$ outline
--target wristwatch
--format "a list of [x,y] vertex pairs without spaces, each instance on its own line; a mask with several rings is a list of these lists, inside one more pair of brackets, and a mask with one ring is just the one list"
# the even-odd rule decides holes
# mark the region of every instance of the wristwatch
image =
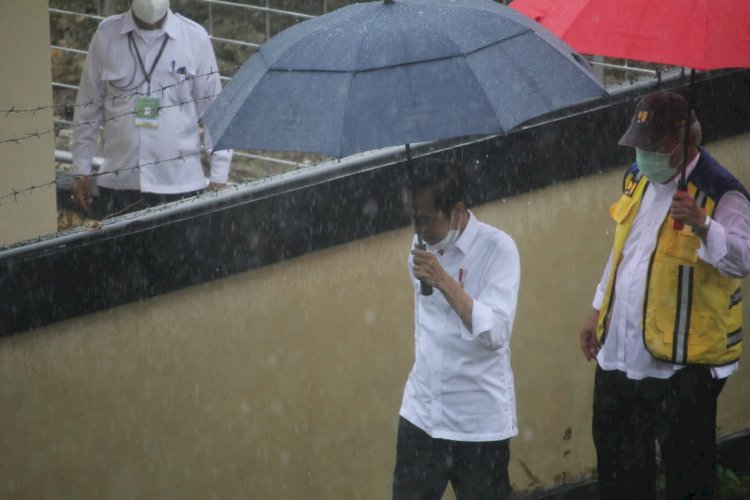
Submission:
[[694,233],[707,234],[708,231],[710,226],[711,220],[711,218],[707,215],[706,215],[702,224],[698,226],[693,226],[692,228],[692,232]]

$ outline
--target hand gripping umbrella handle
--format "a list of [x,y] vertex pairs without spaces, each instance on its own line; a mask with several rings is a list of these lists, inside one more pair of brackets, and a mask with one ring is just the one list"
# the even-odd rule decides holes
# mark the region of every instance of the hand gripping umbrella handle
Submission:
[[[426,250],[426,244],[422,241],[420,226],[420,219],[418,216],[417,194],[416,189],[412,188],[411,196],[415,228],[415,233],[417,236],[417,241],[415,244],[415,248],[422,250]],[[406,160],[407,174],[410,180],[413,180],[413,167],[410,150],[410,146],[407,142],[405,146]],[[420,280],[421,294],[424,296],[430,296],[433,292],[433,287]]]
[[[421,294],[425,296],[430,296],[433,292],[433,287],[424,282],[425,281],[420,280]],[[420,241],[415,245],[417,249],[423,250],[427,249],[425,243]]]
[[[686,170],[688,162],[689,142],[689,132],[690,128],[692,111],[689,106],[687,115],[687,119],[685,122],[685,128],[683,141],[684,143],[684,152],[679,181],[677,190],[680,192],[688,192],[686,177]],[[684,227],[683,221],[673,220],[673,229],[680,232]]]
[[[673,229],[677,231],[681,231],[684,227],[684,225],[683,221],[673,220]],[[683,192],[687,192],[687,186],[682,184],[682,182],[681,181],[678,187],[678,191]]]

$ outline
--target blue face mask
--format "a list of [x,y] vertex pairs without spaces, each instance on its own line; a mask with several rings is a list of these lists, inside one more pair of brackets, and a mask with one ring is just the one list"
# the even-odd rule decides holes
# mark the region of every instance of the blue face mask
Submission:
[[648,151],[636,147],[636,160],[638,168],[643,175],[653,182],[663,184],[667,182],[674,177],[677,171],[670,166],[670,159],[679,146],[679,145],[670,153],[663,153]]

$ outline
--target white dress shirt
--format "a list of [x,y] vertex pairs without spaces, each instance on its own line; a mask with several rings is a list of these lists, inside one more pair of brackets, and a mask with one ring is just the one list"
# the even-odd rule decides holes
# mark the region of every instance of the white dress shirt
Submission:
[[[200,25],[170,11],[162,28],[156,31],[138,29],[129,10],[122,14],[106,18],[99,26],[91,42],[77,96],[74,119],[75,123],[71,147],[76,175],[92,174],[92,161],[96,152],[100,126],[104,127],[104,162],[96,183],[107,188],[137,190],[162,194],[171,194],[202,190],[208,183],[201,166],[199,119],[221,89],[217,63],[209,37]],[[136,94],[160,98],[158,128],[136,126],[135,113]],[[215,151],[211,156],[210,182],[227,183],[232,151]],[[139,53],[147,73],[157,58],[166,36],[168,38],[148,83],[138,59]],[[203,141],[210,148],[210,139],[207,135]],[[131,32],[135,47],[128,41]]]
[[481,222],[470,212],[468,223],[454,245],[438,256],[441,265],[454,279],[462,281],[465,291],[473,298],[472,319],[473,331],[469,331],[441,293],[436,288],[431,296],[421,296],[419,280],[414,277],[412,256],[407,260],[415,295],[415,362],[405,386],[400,415],[433,437],[458,441],[495,441],[509,438],[517,434],[516,408],[513,375],[511,370],[509,341],[516,309],[520,278],[520,261],[516,245],[506,233]]
[[[655,359],[645,348],[641,325],[644,296],[650,256],[655,248],[658,231],[668,213],[678,183],[677,179],[666,184],[649,183],[622,253],[622,261],[617,271],[611,317],[604,343],[597,356],[597,361],[603,370],[618,370],[624,372],[628,378],[638,380],[649,377],[665,379],[684,366]],[[731,191],[724,194],[716,208],[711,221],[706,244],[701,243],[698,253],[700,259],[716,268],[725,275],[740,278],[750,273],[750,204],[744,195],[736,191]],[[612,254],[609,259],[597,289],[593,303],[595,309],[600,311],[612,267]],[[738,369],[738,362],[724,366],[711,368],[715,378],[725,378]],[[700,154],[687,167],[686,174],[690,175],[697,164]]]

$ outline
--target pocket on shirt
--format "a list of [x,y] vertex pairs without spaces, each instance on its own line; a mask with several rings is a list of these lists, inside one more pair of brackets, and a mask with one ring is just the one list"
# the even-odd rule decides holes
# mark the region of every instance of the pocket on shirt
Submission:
[[129,69],[124,67],[104,67],[102,71],[102,81],[106,84],[107,90],[107,98],[116,97],[114,98],[132,95],[138,90],[138,86],[141,82],[133,67]]
[[[174,70],[170,69],[166,74],[163,82],[158,82],[165,88],[164,93],[169,104],[185,104],[194,101],[193,90],[194,80],[197,76],[194,71],[187,67],[176,67]],[[152,91],[161,88],[157,85],[156,87],[152,86]]]

